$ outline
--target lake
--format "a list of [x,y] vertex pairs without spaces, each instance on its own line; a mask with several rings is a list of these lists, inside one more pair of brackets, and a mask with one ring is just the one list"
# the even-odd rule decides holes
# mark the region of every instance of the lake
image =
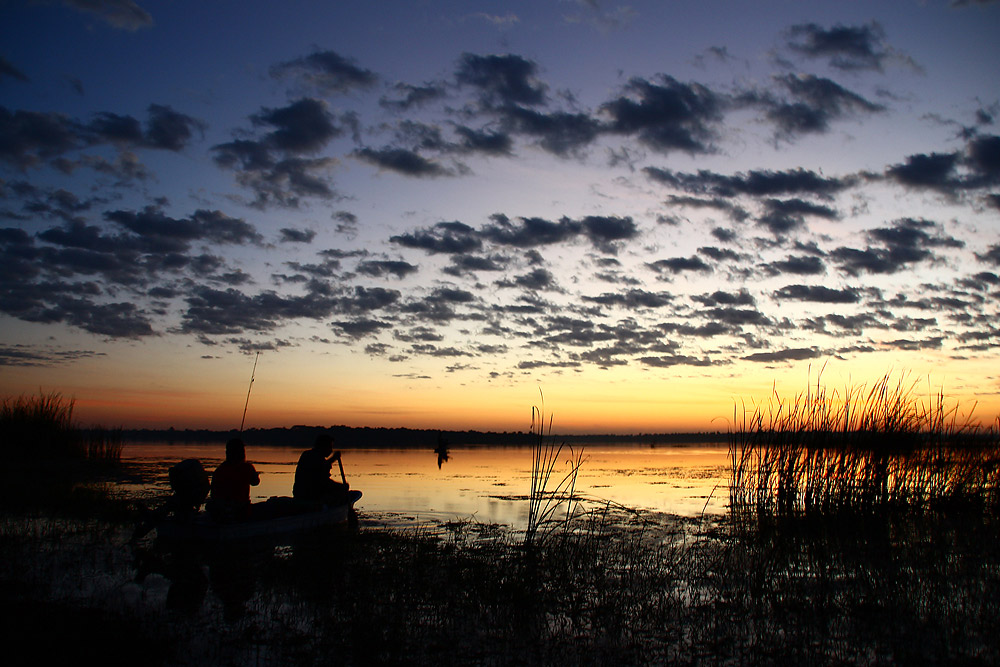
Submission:
[[[348,483],[365,494],[356,506],[362,519],[395,525],[431,525],[466,519],[523,528],[526,523],[531,480],[532,452],[531,447],[455,447],[448,450],[448,459],[439,464],[437,453],[428,449],[343,449],[343,466]],[[660,446],[588,443],[583,449],[583,461],[576,487],[577,494],[593,500],[614,502],[630,508],[687,516],[725,512],[728,497],[729,458],[726,443]],[[199,458],[210,474],[224,457],[224,444],[195,444],[141,443],[127,445],[122,458],[146,469],[157,482],[138,491],[168,493],[167,469],[184,458]],[[261,474],[261,485],[250,489],[255,502],[274,496],[291,495],[295,463],[302,450],[288,447],[247,446],[247,457]],[[549,487],[569,472],[570,448],[565,446]],[[339,470],[334,465],[333,476],[339,479]]]

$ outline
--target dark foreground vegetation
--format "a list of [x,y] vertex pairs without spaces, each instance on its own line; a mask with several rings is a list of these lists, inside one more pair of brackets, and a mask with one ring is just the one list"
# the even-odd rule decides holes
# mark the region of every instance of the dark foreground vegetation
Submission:
[[[536,469],[531,491],[532,517],[526,532],[468,522],[404,531],[379,527],[377,517],[363,517],[361,529],[235,549],[169,550],[148,539],[130,546],[131,523],[113,507],[128,507],[132,499],[116,497],[111,485],[101,499],[56,510],[4,509],[0,523],[0,596],[11,620],[0,626],[0,639],[14,656],[26,647],[35,657],[98,657],[106,664],[578,664],[997,664],[1000,660],[1000,547],[995,482],[931,484],[917,480],[898,494],[901,461],[949,436],[997,469],[998,435],[952,421],[935,437],[922,425],[910,434],[916,443],[876,455],[878,438],[839,448],[835,437],[823,435],[825,456],[850,450],[888,475],[861,475],[828,501],[816,501],[805,483],[816,452],[808,448],[784,466],[798,480],[750,485],[749,478],[770,480],[747,460],[772,461],[770,449],[813,436],[804,428],[796,438],[764,419],[734,434],[733,513],[687,521],[586,502],[577,494],[573,470],[562,478],[550,461],[583,460],[542,434],[541,419],[535,431]],[[817,407],[811,393],[797,403]]]

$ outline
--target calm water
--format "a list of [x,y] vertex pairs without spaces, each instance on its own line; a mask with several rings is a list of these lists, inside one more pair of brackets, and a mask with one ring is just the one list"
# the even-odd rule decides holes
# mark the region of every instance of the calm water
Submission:
[[[526,520],[532,458],[530,447],[450,448],[448,460],[439,465],[434,451],[418,449],[355,449],[343,451],[344,471],[349,484],[365,493],[357,507],[363,517],[397,525],[426,524],[465,519],[523,527]],[[577,493],[593,499],[612,501],[633,508],[690,516],[724,512],[728,496],[728,457],[726,444],[658,447],[592,443],[583,448],[584,460],[577,483]],[[122,456],[145,467],[156,477],[155,492],[166,493],[168,467],[185,458],[199,458],[210,473],[224,457],[224,444],[177,445],[151,443],[129,445]],[[301,450],[287,447],[248,446],[247,455],[261,474],[261,485],[251,489],[254,501],[282,495],[291,495],[294,467]],[[553,476],[552,485],[569,471],[567,446]],[[334,466],[334,477],[339,479],[339,470]]]

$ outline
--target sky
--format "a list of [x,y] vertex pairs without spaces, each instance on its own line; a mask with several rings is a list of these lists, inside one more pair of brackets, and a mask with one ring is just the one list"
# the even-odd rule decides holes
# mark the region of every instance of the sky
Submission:
[[239,428],[285,426],[304,424],[526,431],[538,406],[557,432],[726,431],[745,409],[822,384],[839,393],[890,376],[922,398],[946,394],[958,418],[994,423],[1000,413],[1000,39],[1000,2],[967,0],[607,2],[603,0],[314,2],[90,0],[0,2],[0,396],[57,392],[73,401],[83,423],[156,428]]

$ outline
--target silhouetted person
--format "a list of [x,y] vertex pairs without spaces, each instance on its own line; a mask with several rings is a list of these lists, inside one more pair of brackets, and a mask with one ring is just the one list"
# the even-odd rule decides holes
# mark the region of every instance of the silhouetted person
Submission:
[[438,468],[441,469],[443,463],[449,461],[448,440],[444,437],[442,432],[439,432],[438,437],[437,446],[435,450],[438,456],[437,461]]
[[150,510],[140,505],[140,518],[130,540],[133,544],[150,532],[157,524],[171,516],[180,521],[192,520],[208,496],[210,489],[209,477],[198,459],[185,459],[170,468],[168,474],[170,485],[173,493],[158,509]]
[[347,500],[348,484],[334,481],[330,476],[333,462],[340,460],[341,452],[333,452],[333,438],[328,435],[318,435],[312,448],[302,453],[296,467],[293,488],[293,497],[300,501],[330,505],[344,504]]
[[210,512],[216,520],[223,521],[245,520],[249,517],[251,507],[250,486],[260,485],[260,477],[253,465],[246,460],[245,447],[241,439],[235,438],[228,441],[226,445],[226,458],[213,473],[211,488]]

